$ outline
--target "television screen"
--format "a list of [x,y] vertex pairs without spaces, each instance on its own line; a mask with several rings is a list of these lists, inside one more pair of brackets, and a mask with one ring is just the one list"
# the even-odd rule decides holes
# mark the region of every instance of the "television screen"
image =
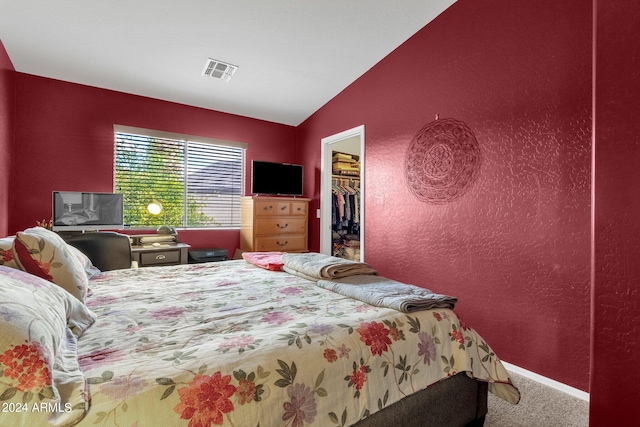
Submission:
[[124,228],[124,216],[123,195],[111,193],[71,192],[53,191],[52,217],[53,221],[52,230],[57,231],[113,230]]
[[252,194],[277,195],[298,196],[302,196],[303,192],[303,165],[281,163],[258,161],[254,160],[252,163],[252,183],[251,190]]

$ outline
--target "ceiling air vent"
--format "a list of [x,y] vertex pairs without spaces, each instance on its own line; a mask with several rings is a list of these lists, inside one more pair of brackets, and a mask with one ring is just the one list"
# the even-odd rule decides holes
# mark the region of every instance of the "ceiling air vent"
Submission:
[[206,64],[202,73],[203,75],[222,80],[229,81],[238,68],[237,66],[222,62],[221,61],[209,58]]

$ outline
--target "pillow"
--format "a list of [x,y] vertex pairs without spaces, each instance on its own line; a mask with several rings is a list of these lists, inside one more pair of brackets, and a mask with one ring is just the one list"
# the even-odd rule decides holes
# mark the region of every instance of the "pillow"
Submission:
[[75,247],[68,244],[68,248],[71,252],[81,263],[86,274],[88,279],[101,272],[98,268],[94,266],[91,260],[81,251]]
[[14,259],[12,248],[15,236],[10,236],[8,237],[0,238],[0,265],[17,269],[19,268]]
[[82,264],[69,248],[62,238],[55,233],[42,227],[35,227],[17,233],[13,246],[13,254],[16,262],[21,269],[36,276],[43,278],[58,285],[83,302],[87,294],[88,286],[88,279]]
[[[52,283],[22,271],[0,266],[0,331],[0,395],[4,404],[26,410],[2,413],[2,425],[72,425],[81,420],[88,409],[88,391],[85,378],[80,368],[76,351],[77,339],[68,326],[69,323],[84,330],[92,323],[95,317],[85,306],[67,292]],[[42,405],[59,410],[37,411]]]

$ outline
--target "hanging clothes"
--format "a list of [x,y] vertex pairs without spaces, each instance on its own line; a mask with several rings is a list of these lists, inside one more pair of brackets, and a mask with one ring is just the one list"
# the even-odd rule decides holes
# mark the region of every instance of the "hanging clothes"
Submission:
[[333,255],[349,259],[359,260],[360,235],[360,182],[358,178],[334,177],[332,180],[332,219]]

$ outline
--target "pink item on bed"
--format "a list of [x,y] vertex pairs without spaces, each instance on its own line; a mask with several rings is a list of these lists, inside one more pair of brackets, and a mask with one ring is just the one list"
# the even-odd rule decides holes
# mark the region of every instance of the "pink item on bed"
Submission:
[[269,270],[274,271],[282,271],[283,264],[282,260],[282,256],[285,252],[243,252],[242,257],[248,262],[259,267]]

